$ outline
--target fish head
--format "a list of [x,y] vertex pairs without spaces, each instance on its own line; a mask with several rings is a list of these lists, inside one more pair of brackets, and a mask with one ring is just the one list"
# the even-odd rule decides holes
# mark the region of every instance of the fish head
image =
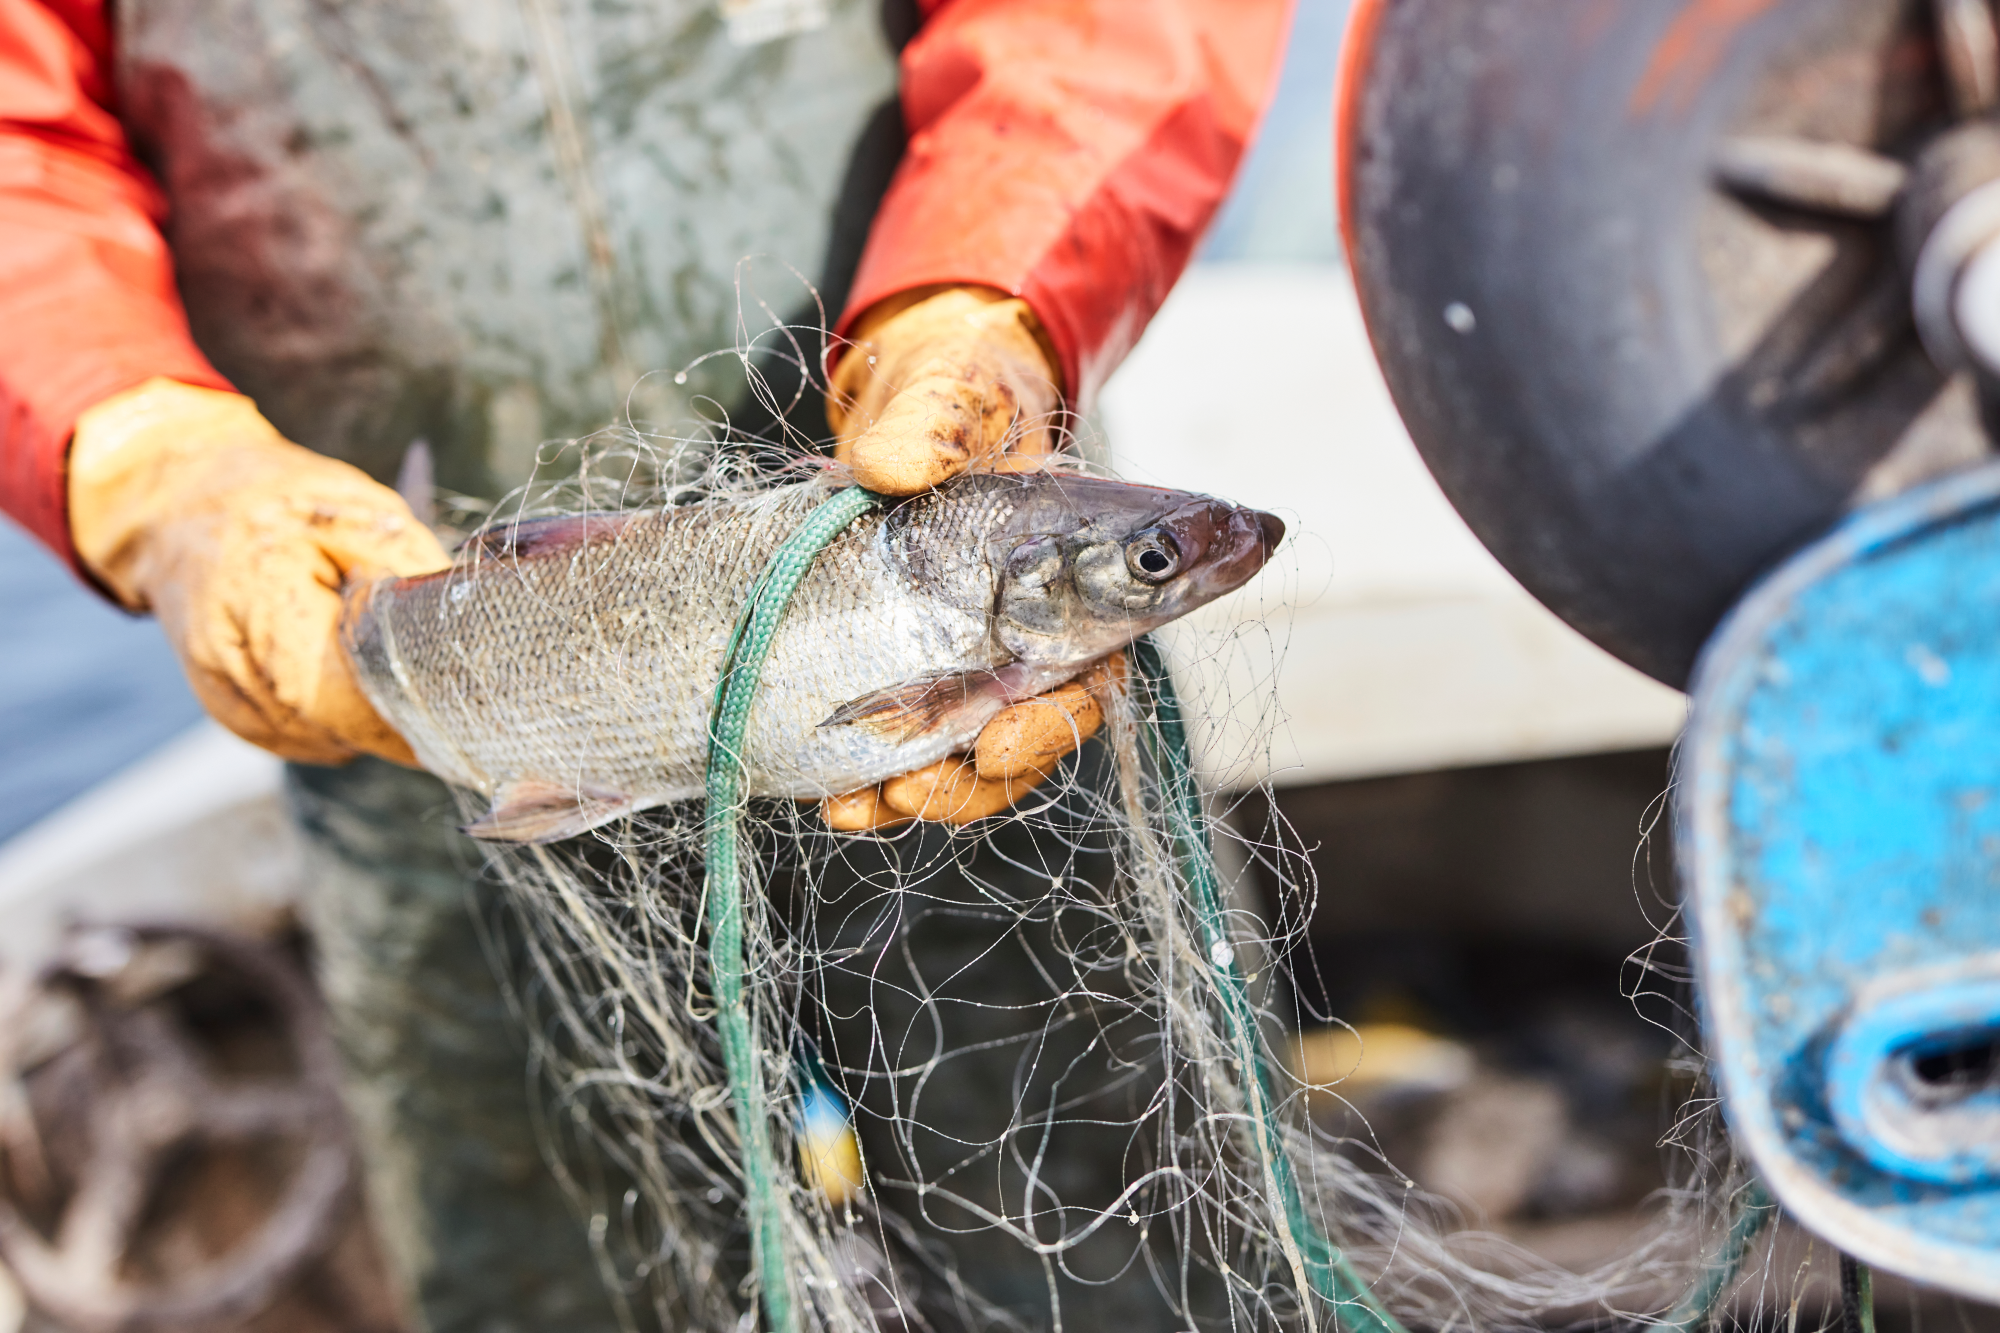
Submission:
[[1024,490],[989,546],[998,575],[995,634],[1001,646],[1017,660],[1034,665],[1059,666],[1090,661],[1243,585],[1265,564],[1285,533],[1278,517],[1199,494],[1047,471],[1014,479]]

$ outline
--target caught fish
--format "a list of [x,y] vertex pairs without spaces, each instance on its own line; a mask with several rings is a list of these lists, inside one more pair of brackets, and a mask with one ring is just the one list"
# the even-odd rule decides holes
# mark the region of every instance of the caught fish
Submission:
[[[831,477],[739,497],[658,509],[525,520],[498,525],[466,541],[448,571],[361,586],[350,595],[342,640],[367,696],[434,774],[490,798],[491,810],[466,831],[494,841],[538,842],[572,836],[624,815],[703,792],[711,707],[724,654],[746,596],[776,548],[840,483]],[[1285,531],[1277,517],[1195,494],[1049,471],[971,476],[862,516],[825,548],[803,580],[773,641],[744,741],[748,793],[801,799],[849,792],[964,750],[1000,708],[1058,686],[1107,653],[1245,583],[1265,562]]]

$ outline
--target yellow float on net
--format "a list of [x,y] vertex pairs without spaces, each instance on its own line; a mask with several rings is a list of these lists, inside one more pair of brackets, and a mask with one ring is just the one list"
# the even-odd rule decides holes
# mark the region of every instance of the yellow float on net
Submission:
[[801,1160],[801,1174],[807,1184],[821,1191],[832,1204],[839,1207],[863,1187],[864,1175],[858,1140],[849,1114],[840,1096],[822,1083],[807,1088],[800,1113],[798,1146]]

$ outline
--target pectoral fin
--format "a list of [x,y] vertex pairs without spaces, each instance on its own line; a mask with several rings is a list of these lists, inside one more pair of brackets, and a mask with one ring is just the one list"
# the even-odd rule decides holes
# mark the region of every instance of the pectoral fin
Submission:
[[995,710],[1009,700],[1012,691],[1000,675],[990,671],[976,671],[921,678],[866,694],[843,704],[819,726],[856,725],[896,744],[906,743],[926,734]]
[[631,797],[532,780],[526,780],[504,785],[496,792],[492,808],[480,819],[462,829],[467,835],[487,841],[511,843],[546,843],[574,837],[633,811],[639,804]]

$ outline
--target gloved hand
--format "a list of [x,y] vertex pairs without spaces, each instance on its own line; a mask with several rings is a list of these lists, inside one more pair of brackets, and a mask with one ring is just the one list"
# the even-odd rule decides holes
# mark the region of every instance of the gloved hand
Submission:
[[84,568],[129,611],[155,613],[206,710],[238,735],[289,760],[338,764],[365,752],[415,766],[408,744],[381,720],[358,687],[337,639],[344,581],[430,572],[449,565],[444,549],[398,495],[353,467],[290,443],[242,396],[156,379],[97,404],[78,419],[69,455],[68,496],[73,543]]
[[1061,405],[1061,373],[1039,323],[1025,301],[986,288],[952,287],[937,291],[891,298],[870,309],[855,326],[852,342],[833,371],[827,411],[837,439],[836,458],[852,467],[856,482],[883,495],[912,495],[943,483],[978,461],[1000,452],[1043,457],[1054,449],[1053,423]]
[[895,826],[915,818],[965,825],[1008,808],[1043,781],[1070,752],[1101,729],[1106,691],[1124,679],[1126,659],[1122,652],[1098,662],[1073,681],[1047,693],[1003,710],[982,729],[971,756],[953,756],[870,788],[828,799],[822,811],[828,826],[838,831],[859,832]]
[[[1042,328],[1026,302],[987,288],[953,287],[886,300],[864,315],[832,377],[827,411],[837,437],[836,458],[852,467],[856,482],[882,494],[909,496],[940,484],[975,465],[1031,464],[1054,451],[1053,423],[1061,405],[1061,375]],[[922,818],[963,825],[1005,809],[1042,781],[1066,755],[1101,726],[1102,666],[1077,682],[1004,710],[983,728],[971,759],[957,755],[874,787],[828,799],[821,809],[830,828],[856,833]]]

